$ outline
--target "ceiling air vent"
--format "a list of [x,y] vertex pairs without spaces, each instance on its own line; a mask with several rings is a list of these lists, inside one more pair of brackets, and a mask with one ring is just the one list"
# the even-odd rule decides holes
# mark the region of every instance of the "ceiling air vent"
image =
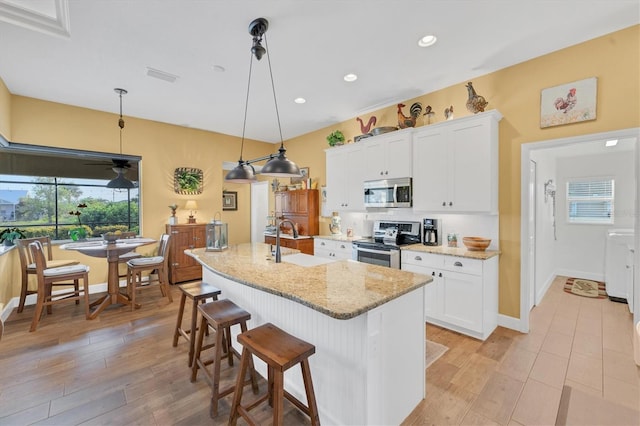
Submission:
[[179,76],[171,74],[167,72],[159,70],[149,67],[147,67],[147,76],[149,76],[155,78],[172,83],[176,81]]

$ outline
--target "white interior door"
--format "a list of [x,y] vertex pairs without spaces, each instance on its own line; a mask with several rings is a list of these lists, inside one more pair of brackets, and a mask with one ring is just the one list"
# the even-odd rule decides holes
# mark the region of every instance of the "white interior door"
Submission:
[[264,242],[264,230],[268,222],[267,218],[269,205],[268,201],[269,191],[269,181],[260,181],[251,184],[251,243]]

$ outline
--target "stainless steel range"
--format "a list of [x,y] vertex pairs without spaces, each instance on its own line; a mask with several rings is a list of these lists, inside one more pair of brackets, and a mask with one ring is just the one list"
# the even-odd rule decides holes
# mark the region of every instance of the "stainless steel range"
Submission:
[[373,228],[373,237],[359,240],[352,241],[352,259],[366,263],[380,265],[400,269],[400,251],[402,246],[413,244],[421,242],[421,222],[388,221],[375,221]]

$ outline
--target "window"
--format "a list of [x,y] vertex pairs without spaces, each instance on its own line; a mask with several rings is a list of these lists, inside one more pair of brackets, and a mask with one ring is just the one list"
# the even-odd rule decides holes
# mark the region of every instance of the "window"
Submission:
[[579,180],[567,182],[567,211],[569,223],[588,224],[614,224],[614,179],[600,179],[598,180]]
[[[38,236],[49,236],[53,239],[69,239],[69,231],[80,226],[84,227],[89,237],[99,237],[102,233],[117,231],[139,231],[139,217],[138,188],[126,189],[113,189],[105,187],[109,180],[9,175],[0,175],[0,230],[5,227],[19,227],[27,237]],[[78,208],[79,204],[87,207]]]
[[70,231],[83,227],[87,237],[98,237],[104,232],[125,231],[139,232],[139,190],[137,185],[130,189],[106,188],[107,183],[114,178],[121,168],[125,169],[122,173],[135,183],[139,182],[139,165],[141,157],[128,155],[124,156],[90,151],[9,142],[0,135],[0,229],[18,227],[27,237],[49,236],[53,239],[70,239]]

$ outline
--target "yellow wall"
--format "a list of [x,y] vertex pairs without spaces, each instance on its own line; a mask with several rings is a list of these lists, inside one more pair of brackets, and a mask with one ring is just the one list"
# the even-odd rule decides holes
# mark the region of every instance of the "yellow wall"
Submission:
[[[125,127],[123,135],[123,153],[142,156],[141,168],[141,210],[142,214],[141,233],[145,236],[157,238],[164,231],[170,212],[169,205],[175,203],[179,206],[177,214],[180,223],[186,223],[189,212],[182,208],[187,199],[195,199],[198,203],[197,219],[199,223],[209,222],[216,212],[220,212],[222,220],[229,224],[229,239],[232,244],[250,241],[250,185],[228,184],[223,182],[222,161],[237,161],[240,153],[240,138],[124,116]],[[119,131],[117,115],[14,95],[10,97],[10,126],[13,130],[11,141],[16,142],[87,150],[119,153]],[[203,191],[201,195],[177,195],[173,189],[173,172],[176,167],[193,167],[202,169],[204,174]],[[106,282],[107,271],[105,259],[92,258],[55,249],[54,258],[74,257],[91,267],[90,284]],[[18,276],[3,268],[0,271],[0,303],[7,303],[11,298],[19,295],[20,285]],[[244,158],[255,158],[274,152],[274,146],[269,143],[246,140],[244,146]],[[222,188],[238,192],[238,211],[222,211]],[[14,257],[6,253],[0,259],[3,263]],[[137,250],[144,253],[154,248],[150,247]],[[0,91],[0,103],[4,100],[1,86]],[[16,255],[13,263],[19,263]]]
[[[488,109],[498,109],[504,117],[500,124],[500,163],[499,167],[500,217],[500,313],[519,318],[520,290],[520,147],[524,143],[640,126],[640,26],[635,26],[612,34],[473,79],[475,89],[489,100]],[[224,221],[228,222],[231,243],[249,241],[249,187],[244,185],[222,183],[221,161],[238,159],[239,139],[228,136],[126,117],[123,152],[143,156],[142,175],[143,233],[150,236],[158,236],[169,214],[168,205],[176,202],[183,205],[188,196],[178,196],[172,192],[171,174],[176,166],[200,167],[205,171],[205,193],[197,198],[200,208],[198,219],[206,221],[220,210]],[[13,141],[103,151],[118,152],[118,129],[115,115],[20,97],[14,95],[11,99],[11,127]],[[598,77],[597,120],[545,129],[539,129],[540,90],[589,77]],[[320,184],[326,183],[324,153],[327,147],[326,134],[341,128],[348,140],[361,133],[355,118],[285,142],[288,157],[302,167],[309,167],[311,178],[317,178]],[[456,118],[469,115],[464,106],[468,96],[463,81],[453,86],[406,101],[406,105],[419,101],[434,108],[437,121],[442,121],[444,108],[453,104]],[[236,212],[221,212],[221,188],[238,192],[240,209]],[[396,106],[391,106],[364,116],[377,115],[377,126],[397,125]],[[252,142],[245,146],[245,158],[253,158],[275,151],[271,144]],[[324,220],[319,233],[329,233]],[[181,221],[185,220],[186,212],[179,210]]]
[[10,115],[10,110],[11,96],[6,86],[0,77],[0,133],[6,140],[11,140]]
[[[605,36],[473,79],[474,88],[489,101],[488,109],[497,109],[505,116],[500,123],[499,176],[499,196],[500,248],[502,252],[500,260],[500,313],[517,318],[520,314],[520,201],[521,145],[525,143],[608,131],[618,129],[640,127],[640,26],[635,26],[624,30]],[[590,77],[598,77],[597,108],[597,120],[543,129],[539,127],[541,90]],[[354,119],[287,141],[288,155],[300,165],[309,167],[311,176],[318,177],[322,185],[326,183],[324,157],[317,154],[328,147],[325,137],[333,130],[341,129],[348,140],[361,133],[360,126]],[[431,105],[436,113],[436,121],[443,121],[443,110],[450,105],[454,106],[455,117],[470,115],[464,106],[468,95],[463,82],[452,86],[405,102],[404,112],[408,115],[408,106],[415,101],[421,101],[423,106]],[[391,106],[362,117],[365,123],[372,114],[378,118],[376,126],[397,126],[397,107]]]

